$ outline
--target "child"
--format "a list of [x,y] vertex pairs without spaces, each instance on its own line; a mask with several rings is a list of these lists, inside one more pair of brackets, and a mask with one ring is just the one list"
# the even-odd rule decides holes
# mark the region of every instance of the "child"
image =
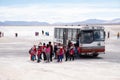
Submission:
[[72,57],[72,60],[74,60],[74,51],[73,47],[71,47],[70,52],[70,62]]
[[37,53],[36,45],[33,46],[34,54],[34,58],[36,61],[36,51]]
[[38,46],[37,53],[37,62],[39,63],[41,58],[42,48],[41,46]]
[[60,46],[58,57],[58,62],[62,62],[64,51],[65,50],[61,47]]
[[35,60],[35,54],[34,47],[33,47],[29,50],[30,56],[30,60],[33,61]]
[[47,62],[51,61],[50,60],[50,47],[47,43],[46,52]]

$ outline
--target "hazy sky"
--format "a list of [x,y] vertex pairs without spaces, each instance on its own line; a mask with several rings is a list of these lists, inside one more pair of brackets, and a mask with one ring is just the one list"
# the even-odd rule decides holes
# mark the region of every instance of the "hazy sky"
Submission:
[[0,21],[4,21],[8,20],[13,21],[34,21],[47,22],[51,23],[58,22],[71,22],[82,21],[88,19],[96,19],[111,20],[116,18],[120,18],[120,0],[0,0]]

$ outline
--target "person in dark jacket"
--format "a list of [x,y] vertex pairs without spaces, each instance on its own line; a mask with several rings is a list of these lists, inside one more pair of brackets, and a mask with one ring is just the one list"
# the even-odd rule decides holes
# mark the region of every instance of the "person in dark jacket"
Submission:
[[54,49],[55,59],[57,59],[57,52],[58,48],[57,44],[55,44]]
[[68,44],[68,48],[70,48],[72,43],[69,39]]
[[42,48],[42,46],[38,46],[37,53],[37,62],[39,63],[41,58]]
[[18,33],[15,33],[15,37],[18,37]]
[[76,44],[74,44],[74,49],[73,47],[74,51],[74,55],[77,60],[79,57],[78,48]]
[[69,54],[70,48],[66,47],[68,48],[64,48],[66,49],[65,54],[65,61],[67,61],[69,57]]
[[0,37],[2,37],[2,32],[0,32]]
[[108,34],[107,38],[110,38],[110,32],[108,32]]
[[52,46],[51,42],[49,42],[50,50],[50,61],[52,62],[53,50],[53,46]]
[[117,34],[117,38],[119,38],[120,37],[120,33],[118,32]]
[[42,35],[44,35],[44,31],[42,29]]

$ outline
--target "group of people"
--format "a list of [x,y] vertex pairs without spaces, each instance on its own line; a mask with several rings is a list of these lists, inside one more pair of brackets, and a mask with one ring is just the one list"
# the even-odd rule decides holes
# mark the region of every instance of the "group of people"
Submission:
[[42,43],[40,42],[38,46],[35,45],[29,50],[30,58],[32,61],[37,60],[37,62],[40,62],[42,60],[42,56],[41,55],[43,54],[44,61],[48,61],[46,62],[52,61],[53,52],[52,54],[53,50],[53,46],[51,44],[51,42],[50,42],[46,45],[44,42],[42,46]]
[[50,41],[48,44],[43,43],[43,46],[42,43],[39,43],[38,46],[35,45],[29,50],[30,58],[31,61],[37,61],[38,63],[41,62],[42,59],[43,61],[49,63],[47,62],[52,62],[54,58],[55,60],[56,58],[57,62],[62,62],[64,57],[66,62],[67,60],[68,62],[68,58],[71,62],[72,59],[73,61],[75,56],[77,59],[80,52],[80,48],[76,46],[78,45],[74,44],[71,44],[73,43],[69,41],[67,46],[64,46],[59,43],[60,44],[55,44],[53,48],[53,46]]

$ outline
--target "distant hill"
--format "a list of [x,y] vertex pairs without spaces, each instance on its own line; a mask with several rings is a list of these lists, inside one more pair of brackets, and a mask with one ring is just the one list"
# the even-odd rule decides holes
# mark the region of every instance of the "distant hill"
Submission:
[[25,21],[7,21],[3,22],[0,22],[0,25],[3,26],[42,26],[51,25],[49,23],[45,22],[41,22],[33,21],[29,22]]
[[120,18],[116,18],[118,19],[114,19],[110,21],[106,22],[107,23],[120,23]]
[[93,19],[89,19],[80,23],[91,24],[95,24],[104,23],[105,21],[105,20]]
[[78,25],[91,24],[120,24],[120,18],[112,20],[106,21],[108,20],[105,20],[94,19],[90,19],[83,21],[79,22],[67,23],[56,23],[52,25]]
[[116,18],[118,19],[108,20],[110,21],[104,20],[94,19],[90,19],[83,21],[78,22],[66,23],[59,22],[51,24],[50,24],[46,22],[42,22],[32,21],[26,22],[28,21],[10,21],[0,22],[0,26],[57,26],[70,25],[78,25],[91,24],[120,24],[120,18]]

